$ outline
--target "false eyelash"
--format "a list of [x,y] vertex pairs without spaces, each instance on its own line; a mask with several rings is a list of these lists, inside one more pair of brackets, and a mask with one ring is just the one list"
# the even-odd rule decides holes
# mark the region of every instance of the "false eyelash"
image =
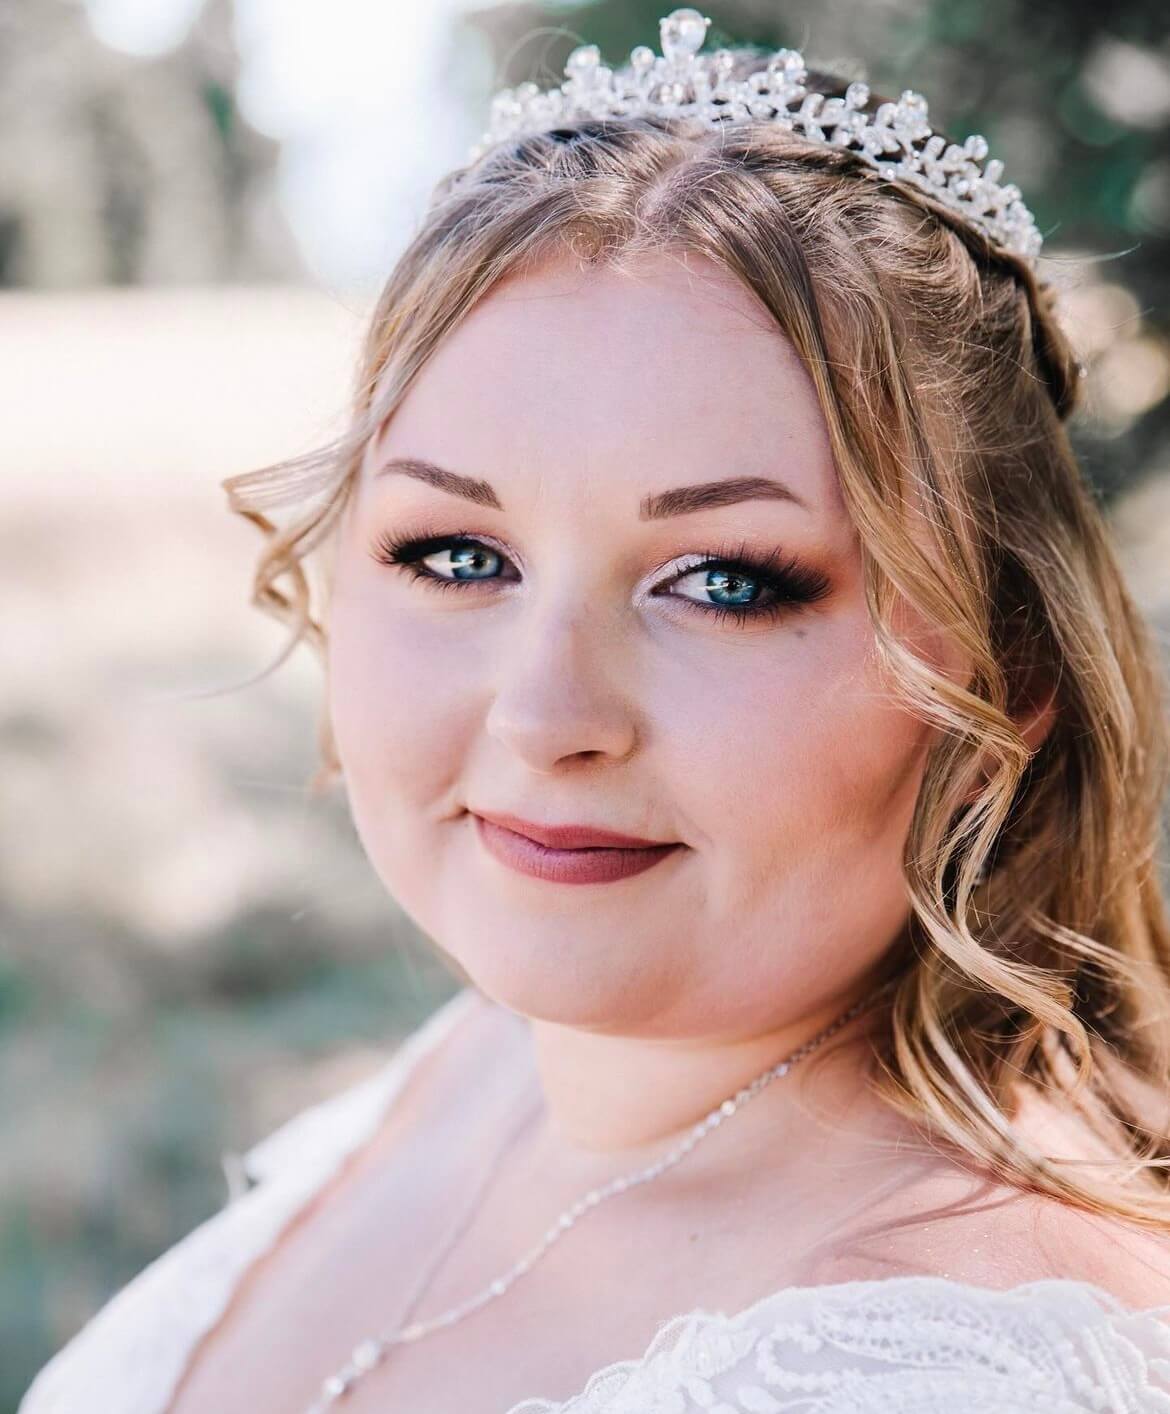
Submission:
[[468,530],[456,530],[451,532],[417,534],[405,536],[397,536],[386,530],[379,534],[372,549],[373,558],[379,562],[406,570],[415,578],[440,588],[461,588],[470,583],[435,575],[417,563],[430,554],[458,543],[482,545],[503,557],[505,553],[480,535]]
[[829,593],[831,586],[829,579],[823,572],[805,564],[795,554],[787,556],[778,548],[762,556],[752,551],[747,540],[734,544],[722,544],[695,553],[695,561],[677,574],[669,583],[693,573],[717,565],[745,575],[760,582],[774,597],[766,604],[744,606],[704,605],[692,600],[683,601],[707,614],[714,614],[717,622],[729,616],[739,621],[741,626],[748,621],[762,618],[773,619],[786,612],[796,610],[819,601]]
[[[735,545],[723,545],[694,553],[693,561],[665,583],[669,585],[686,576],[715,565],[757,580],[773,597],[769,602],[742,606],[706,604],[677,595],[665,595],[708,617],[713,616],[716,624],[730,618],[742,627],[750,621],[770,620],[820,600],[830,591],[830,582],[824,573],[777,549],[761,557],[754,554],[745,540]],[[385,530],[377,538],[371,554],[379,562],[406,570],[414,578],[440,590],[465,589],[474,581],[450,579],[422,568],[420,561],[428,555],[457,544],[478,544],[504,557],[504,552],[477,534],[465,529],[451,532],[398,537]]]

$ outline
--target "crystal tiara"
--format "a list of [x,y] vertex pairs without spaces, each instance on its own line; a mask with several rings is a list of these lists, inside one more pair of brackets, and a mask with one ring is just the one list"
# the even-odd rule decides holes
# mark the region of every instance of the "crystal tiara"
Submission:
[[694,117],[715,128],[722,122],[756,119],[778,123],[813,140],[856,151],[863,160],[889,178],[913,184],[984,232],[993,242],[1033,264],[1043,241],[1016,185],[999,183],[1004,163],[988,157],[985,137],[973,134],[960,146],[931,131],[925,97],[905,89],[897,102],[882,102],[873,114],[863,112],[871,94],[867,83],[854,81],[841,99],[806,89],[807,70],[801,52],[783,47],[769,58],[767,67],[738,82],[730,78],[736,59],[727,48],[700,56],[710,19],[691,8],[681,8],[660,19],[661,57],[645,44],[632,50],[628,65],[616,71],[602,64],[597,45],[578,46],[567,58],[565,83],[543,91],[532,81],[498,91],[492,99],[489,127],[467,158],[472,163],[500,141],[551,129],[568,120],[651,114],[666,117]]

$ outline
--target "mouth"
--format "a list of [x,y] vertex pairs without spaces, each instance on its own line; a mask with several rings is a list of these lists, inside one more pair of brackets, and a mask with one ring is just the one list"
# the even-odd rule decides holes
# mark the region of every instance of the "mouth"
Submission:
[[[639,840],[635,837],[588,826],[540,826],[508,816],[472,813],[480,840],[495,859],[515,871],[551,882],[583,884],[612,882],[644,872],[686,846],[679,841],[662,842]],[[542,838],[527,834],[527,830],[537,830]],[[514,820],[515,826],[501,822]]]

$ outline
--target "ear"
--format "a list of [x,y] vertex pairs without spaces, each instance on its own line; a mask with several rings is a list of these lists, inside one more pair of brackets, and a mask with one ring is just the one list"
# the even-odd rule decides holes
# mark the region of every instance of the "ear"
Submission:
[[1055,724],[1057,717],[1057,685],[1047,673],[1043,674],[1037,671],[1029,682],[1022,706],[1013,715],[1017,727],[1030,750],[1034,753],[1042,746]]
[[[1049,735],[1057,719],[1057,685],[1050,675],[1036,670],[1026,683],[1012,718],[1032,755],[1037,752]],[[980,785],[971,788],[963,800],[968,805],[976,799],[983,784],[990,778],[992,762],[989,756],[983,764],[980,774]]]

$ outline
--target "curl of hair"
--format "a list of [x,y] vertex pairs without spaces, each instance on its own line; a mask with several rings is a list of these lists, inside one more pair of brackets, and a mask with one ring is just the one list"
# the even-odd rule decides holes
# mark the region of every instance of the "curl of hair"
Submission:
[[[932,1137],[1014,1185],[1170,1234],[1170,1138],[1152,1110],[1170,1098],[1170,932],[1156,871],[1170,748],[1160,667],[1148,630],[1127,594],[1100,509],[1085,483],[1063,426],[1079,401],[1078,361],[1054,314],[1054,296],[1030,268],[917,189],[888,181],[854,155],[757,121],[707,126],[644,117],[577,122],[497,147],[439,181],[419,230],[389,276],[367,326],[346,433],[325,448],[223,481],[232,508],[267,536],[255,573],[253,602],[292,630],[273,672],[303,638],[328,655],[303,562],[335,528],[368,446],[441,340],[496,283],[560,254],[616,263],[647,251],[695,252],[718,262],[754,292],[798,351],[814,382],[859,541],[877,644],[895,692],[937,730],[904,853],[910,923],[887,963],[890,1002],[873,1044],[872,1090]],[[1015,1102],[1028,1086],[1078,1108],[1116,1155],[1097,1179],[1075,1161],[1035,1153],[1012,1124]],[[897,607],[904,599],[963,648],[974,668],[965,686],[940,674],[897,634]],[[1017,721],[1046,696],[1056,722],[1038,750],[1029,750]],[[322,763],[309,788],[320,791],[342,772],[326,715],[319,726]],[[817,69],[811,82],[827,93],[844,91],[841,76]],[[301,511],[281,528],[263,512],[287,504]],[[763,61],[739,50],[741,75]]]

